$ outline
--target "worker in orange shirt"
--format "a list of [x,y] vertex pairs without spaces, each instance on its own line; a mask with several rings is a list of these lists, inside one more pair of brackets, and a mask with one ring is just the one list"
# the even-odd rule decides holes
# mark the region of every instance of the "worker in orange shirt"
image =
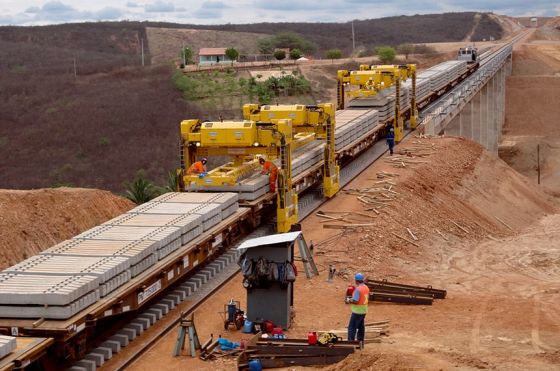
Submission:
[[207,158],[203,158],[199,161],[195,162],[191,165],[187,171],[187,175],[199,175],[207,172],[206,166],[207,160]]
[[263,167],[261,174],[264,174],[269,175],[269,180],[270,190],[271,192],[275,192],[276,186],[276,182],[278,171],[278,169],[276,165],[271,161],[266,160],[262,157],[259,157],[259,162]]

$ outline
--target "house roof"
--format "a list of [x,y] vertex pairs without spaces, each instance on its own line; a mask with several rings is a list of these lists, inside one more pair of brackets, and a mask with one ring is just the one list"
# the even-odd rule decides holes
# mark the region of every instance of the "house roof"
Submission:
[[226,48],[201,48],[199,52],[199,55],[204,56],[225,55]]

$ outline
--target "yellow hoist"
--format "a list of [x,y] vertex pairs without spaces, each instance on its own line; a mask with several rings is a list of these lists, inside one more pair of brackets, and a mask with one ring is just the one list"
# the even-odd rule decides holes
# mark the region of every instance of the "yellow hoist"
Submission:
[[306,105],[267,105],[259,106],[255,104],[248,104],[244,105],[243,110],[244,118],[256,121],[268,121],[276,119],[290,119],[292,122],[292,127],[298,146],[309,142],[316,139],[325,140],[325,144],[323,182],[324,192],[325,197],[330,198],[334,196],[339,190],[339,177],[340,169],[336,162],[335,143],[335,110],[333,104],[327,103],[328,104]]
[[[344,109],[346,96],[357,98],[364,97],[371,97],[376,95],[383,90],[395,86],[395,115],[393,120],[393,124],[395,135],[395,141],[400,141],[403,137],[404,124],[401,109],[400,95],[401,83],[411,77],[412,81],[410,124],[411,128],[416,128],[418,114],[416,104],[416,64],[407,64],[405,65],[361,65],[358,71],[339,70],[337,74],[337,109]],[[357,86],[357,89],[347,90],[346,86]]]
[[[178,189],[184,192],[186,183],[208,188],[234,185],[259,169],[258,156],[264,155],[270,160],[280,159],[281,164],[278,174],[277,205],[277,232],[288,232],[293,224],[297,224],[297,195],[292,185],[291,155],[293,150],[315,139],[325,139],[327,143],[325,152],[324,187],[325,197],[332,197],[339,190],[339,168],[336,164],[334,149],[334,107],[330,104],[312,106],[297,105],[285,106],[269,106],[245,105],[243,111],[246,121],[216,121],[185,120],[181,122],[181,167],[178,171],[179,179]],[[197,157],[226,156],[232,157],[232,161],[211,170],[203,176],[186,174],[186,170],[195,162]]]

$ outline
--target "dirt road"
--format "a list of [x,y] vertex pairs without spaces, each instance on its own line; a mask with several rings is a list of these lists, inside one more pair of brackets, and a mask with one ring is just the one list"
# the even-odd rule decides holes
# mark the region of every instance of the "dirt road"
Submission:
[[506,101],[506,119],[502,144],[500,148],[500,155],[508,164],[521,173],[537,181],[537,144],[540,148],[541,174],[541,183],[556,192],[560,192],[560,130],[558,124],[558,117],[560,117],[560,106],[557,101],[560,94],[560,30],[556,29],[551,26],[546,26],[535,31],[531,38],[517,47],[514,51],[513,58],[513,73],[507,80]]

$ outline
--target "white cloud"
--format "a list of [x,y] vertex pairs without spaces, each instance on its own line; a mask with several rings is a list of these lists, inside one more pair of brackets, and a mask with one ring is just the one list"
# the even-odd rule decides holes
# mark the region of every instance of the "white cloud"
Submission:
[[155,1],[157,2],[146,4],[144,8],[146,12],[153,13],[175,12],[175,5],[171,2],[166,2],[159,0]]
[[307,21],[344,22],[354,19],[365,19],[399,15],[438,13],[446,11],[492,11],[498,14],[519,15],[531,14],[540,15],[560,15],[560,6],[557,0],[535,0],[528,2],[524,0],[440,0],[436,2],[429,0],[381,2],[377,0],[236,0],[98,0],[89,2],[73,0],[0,0],[2,4],[0,11],[0,24],[14,24],[29,25],[102,20],[114,20],[123,19],[205,24],[271,22],[303,22]]

